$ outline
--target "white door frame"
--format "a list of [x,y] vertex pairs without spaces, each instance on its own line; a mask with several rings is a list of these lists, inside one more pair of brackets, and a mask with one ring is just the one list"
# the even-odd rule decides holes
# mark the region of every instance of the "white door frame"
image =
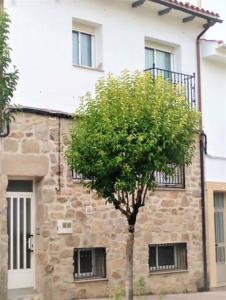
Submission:
[[[20,269],[8,270],[8,289],[35,287],[35,197],[34,192],[18,192],[14,191],[16,192],[7,192],[6,194],[6,198],[30,198],[31,200],[31,233],[33,236],[33,252],[31,252],[31,268],[29,269]],[[17,232],[17,236],[19,236],[19,224],[20,218],[19,213],[19,209],[17,209],[17,226],[18,230]],[[19,244],[17,241],[17,257],[19,258]],[[13,238],[12,234],[13,230],[11,224],[11,246],[12,244]],[[12,206],[11,204],[11,210],[10,215],[12,216],[13,215]],[[26,238],[24,241],[24,247],[26,247]],[[12,251],[12,246],[10,250],[11,252],[11,258],[13,254]],[[19,259],[17,259],[17,267],[19,267],[18,263]],[[24,207],[24,211],[26,211],[25,205]],[[33,185],[33,191],[34,189],[34,183]],[[25,218],[24,221],[25,223]],[[25,264],[25,259],[24,262]]]

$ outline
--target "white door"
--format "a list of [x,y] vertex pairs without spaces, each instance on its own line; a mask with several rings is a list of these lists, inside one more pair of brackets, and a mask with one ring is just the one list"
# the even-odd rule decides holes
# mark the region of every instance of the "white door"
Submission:
[[8,284],[9,289],[21,288],[34,287],[34,216],[34,204],[33,193],[21,192],[7,192],[8,214]]
[[217,283],[220,285],[226,285],[226,257],[225,253],[226,239],[225,232],[226,234],[225,225],[226,225],[225,220],[225,206],[224,193],[220,192],[215,192],[214,195],[214,207],[215,235],[215,245],[216,253],[217,275]]

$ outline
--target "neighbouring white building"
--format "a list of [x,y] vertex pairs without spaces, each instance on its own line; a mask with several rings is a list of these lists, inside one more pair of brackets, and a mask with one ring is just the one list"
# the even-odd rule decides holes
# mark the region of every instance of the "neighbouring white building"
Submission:
[[[122,230],[125,221],[113,208],[104,206],[104,201],[83,188],[66,164],[63,153],[66,147],[64,137],[70,129],[72,114],[79,102],[79,97],[90,91],[94,91],[96,80],[110,72],[117,74],[125,69],[132,71],[149,69],[154,75],[158,73],[177,82],[185,84],[188,101],[197,109],[201,99],[197,77],[199,67],[197,63],[198,39],[211,26],[221,22],[218,14],[174,0],[59,0],[4,0],[4,6],[11,17],[10,40],[13,62],[19,70],[20,77],[14,101],[22,106],[10,128],[8,136],[1,139],[0,182],[0,252],[5,254],[4,258],[0,255],[0,299],[7,299],[7,288],[12,299],[24,296],[27,300],[30,293],[35,299],[60,300],[83,298],[106,297],[118,287],[124,285],[125,249],[126,232]],[[157,191],[149,196],[153,199],[141,213],[138,220],[134,256],[135,281],[143,275],[146,283],[146,293],[190,292],[206,289],[210,276],[213,287],[217,276],[211,277],[205,257],[205,233],[203,229],[204,215],[199,147],[198,142],[192,166],[181,170],[167,181],[160,173]],[[201,42],[203,61],[201,66],[203,79],[210,76],[205,69],[209,49],[208,42]],[[207,251],[208,259],[212,261],[210,250],[214,247],[211,240]],[[224,47],[219,44],[213,51],[224,53]],[[221,67],[212,66],[221,80]],[[204,118],[203,123],[208,135],[211,131]],[[206,96],[202,84],[203,98],[211,97],[209,92]],[[202,105],[204,112],[207,101]],[[206,174],[212,174],[210,168]]]
[[226,259],[225,255],[226,239],[226,224],[225,220],[226,216],[226,143],[226,104],[225,100],[226,90],[226,46],[223,41],[211,40],[202,40],[202,110],[203,128],[205,135],[203,138],[205,154],[205,184],[207,232],[208,259],[209,265],[210,287],[226,286]]

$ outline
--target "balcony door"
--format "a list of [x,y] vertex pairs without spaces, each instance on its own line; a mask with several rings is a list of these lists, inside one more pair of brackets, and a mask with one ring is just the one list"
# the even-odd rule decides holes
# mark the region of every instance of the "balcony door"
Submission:
[[217,276],[217,281],[218,285],[226,285],[226,257],[225,253],[226,241],[226,221],[225,216],[226,218],[225,211],[226,207],[224,193],[220,192],[215,192],[214,195],[214,211],[215,233],[215,244],[216,254]]
[[8,211],[7,216],[8,220],[7,224],[8,230],[8,288],[10,289],[34,287],[34,204],[33,185],[32,181],[10,180],[6,197],[7,197]]

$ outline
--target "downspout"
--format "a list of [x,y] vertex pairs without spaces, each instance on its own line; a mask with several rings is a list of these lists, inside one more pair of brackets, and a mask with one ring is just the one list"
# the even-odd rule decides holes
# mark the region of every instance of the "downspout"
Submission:
[[[204,288],[203,286],[204,291],[208,291],[209,289],[208,275],[207,264],[207,255],[206,234],[206,228],[205,207],[205,189],[204,168],[204,152],[205,146],[203,142],[203,132],[202,132],[199,137],[200,162],[200,169],[201,191],[201,199],[202,221],[202,231],[203,253],[203,260]],[[201,79],[201,68],[200,47],[200,40],[202,36],[206,33],[209,28],[215,24],[214,22],[210,21],[208,21],[208,23],[204,25],[204,30],[197,36],[196,43],[197,66],[197,74],[198,96],[198,107],[200,112],[202,112],[202,100]],[[200,126],[202,130],[202,118],[200,121]]]
[[56,190],[58,193],[61,189],[61,117],[59,114],[58,119],[58,183],[56,189]]

